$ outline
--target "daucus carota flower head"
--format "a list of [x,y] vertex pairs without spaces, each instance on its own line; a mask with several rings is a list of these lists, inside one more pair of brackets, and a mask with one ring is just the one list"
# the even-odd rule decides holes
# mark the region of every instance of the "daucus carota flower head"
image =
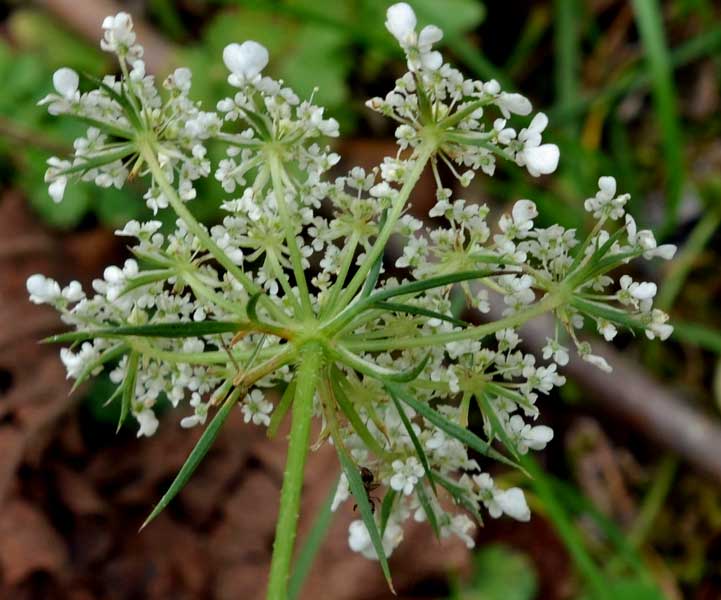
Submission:
[[[409,70],[385,97],[371,99],[367,106],[396,121],[397,152],[369,171],[356,166],[346,174],[329,174],[341,158],[326,143],[339,134],[338,121],[279,81],[263,74],[269,59],[267,50],[255,41],[228,44],[222,55],[232,90],[210,111],[191,99],[191,71],[175,69],[159,91],[145,69],[129,16],[123,13],[105,20],[102,48],[117,55],[123,75],[88,82],[66,68],[54,74],[55,92],[43,100],[51,113],[76,115],[91,125],[69,161],[51,157],[46,177],[53,200],[61,201],[66,186],[79,179],[104,187],[124,185],[131,176],[147,180],[146,201],[153,211],[173,210],[176,228],[163,230],[160,221],[128,222],[116,235],[135,240],[132,260],[106,269],[87,295],[76,281],[65,287],[39,274],[27,281],[31,302],[52,304],[75,331],[54,339],[75,344],[60,353],[69,376],[81,381],[105,369],[116,384],[123,414],[136,419],[139,437],[152,435],[159,425],[155,410],[164,402],[178,409],[181,427],[207,427],[190,463],[196,464],[230,411],[238,404],[246,422],[267,428],[271,436],[292,413],[289,461],[280,521],[293,525],[312,415],[324,423],[320,442],[331,441],[344,469],[332,507],[337,510],[353,495],[361,513],[348,532],[350,548],[383,562],[403,538],[403,523],[411,518],[427,521],[441,538],[452,534],[473,545],[471,516],[531,518],[521,487],[499,488],[485,469],[498,462],[515,466],[522,455],[552,443],[553,431],[539,422],[539,399],[566,382],[561,371],[573,352],[604,371],[611,368],[577,333],[588,322],[610,341],[624,326],[642,330],[651,339],[665,339],[673,332],[666,314],[653,306],[657,286],[623,274],[617,285],[610,272],[636,258],[672,258],[675,247],[663,245],[625,213],[628,194],[618,195],[613,177],[600,177],[598,192],[584,203],[597,224],[585,238],[559,225],[537,226],[539,211],[532,199],[519,199],[497,220],[491,222],[487,206],[454,196],[437,167],[443,163],[463,187],[478,173],[492,177],[498,162],[524,167],[533,177],[553,173],[559,161],[558,147],[541,140],[549,121],[542,112],[523,122],[533,109],[525,96],[501,90],[498,82],[467,79],[432,49],[443,33],[431,24],[419,30],[413,8],[402,2],[388,8],[386,26],[406,55]],[[196,221],[185,205],[195,198],[194,181],[216,179],[218,203],[226,215],[209,229]],[[524,349],[518,327],[543,312],[554,316],[558,327],[538,357]],[[435,177],[437,202],[425,216],[407,214],[413,190],[427,166]],[[484,314],[489,311],[492,293],[502,297],[503,317],[478,326],[466,321],[453,308],[458,297]],[[209,142],[225,146],[225,157],[213,165],[205,148]],[[383,259],[391,237],[402,247],[393,264]],[[183,470],[159,506],[163,508],[187,478]],[[468,429],[473,406],[482,414],[482,432]],[[292,532],[279,531],[280,565]],[[372,494],[383,494],[383,523]],[[271,586],[286,581],[271,570]],[[269,388],[283,388],[280,400]]]

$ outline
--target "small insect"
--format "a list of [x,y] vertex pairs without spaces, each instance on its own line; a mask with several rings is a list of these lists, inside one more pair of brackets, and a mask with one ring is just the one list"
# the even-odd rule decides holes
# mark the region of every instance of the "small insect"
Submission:
[[[376,508],[374,503],[381,501],[370,494],[381,485],[379,482],[375,481],[374,473],[367,467],[361,467],[360,472],[362,481],[367,497],[369,503],[370,503],[372,512],[374,513]],[[357,507],[357,503],[353,508],[354,512]]]

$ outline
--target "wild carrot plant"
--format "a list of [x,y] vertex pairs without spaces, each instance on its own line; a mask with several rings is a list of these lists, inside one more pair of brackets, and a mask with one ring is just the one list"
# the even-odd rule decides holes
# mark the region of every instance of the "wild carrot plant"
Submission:
[[[658,246],[651,231],[638,230],[612,177],[601,177],[598,191],[584,203],[597,222],[586,237],[559,225],[536,227],[536,204],[524,198],[492,224],[487,206],[455,197],[438,174],[441,167],[466,187],[475,176],[492,177],[498,161],[514,163],[536,177],[554,172],[560,159],[558,147],[541,140],[549,119],[532,111],[531,102],[520,94],[503,91],[497,82],[467,79],[432,48],[443,32],[431,24],[419,30],[412,7],[402,2],[388,8],[386,26],[405,52],[408,70],[384,98],[372,98],[367,107],[396,122],[397,152],[369,171],[356,167],[341,176],[330,175],[341,158],[326,143],[339,135],[338,123],[321,108],[263,72],[269,60],[267,49],[253,41],[228,44],[222,57],[233,93],[208,111],[191,99],[191,71],[179,67],[158,87],[146,70],[129,15],[122,12],[104,21],[101,48],[117,56],[121,75],[95,80],[64,67],[53,74],[54,92],[42,100],[51,114],[76,118],[89,126],[70,159],[50,158],[46,178],[52,198],[59,203],[68,184],[81,179],[105,188],[137,179],[145,183],[148,208],[175,212],[175,230],[163,230],[159,221],[131,221],[115,234],[132,240],[132,259],[106,269],[89,294],[75,280],[64,287],[39,273],[27,279],[30,300],[54,306],[73,331],[51,339],[71,344],[59,353],[70,377],[80,382],[107,369],[117,389],[111,400],[121,404],[120,424],[132,416],[141,436],[153,436],[159,424],[155,411],[166,403],[179,410],[181,428],[205,427],[202,438],[148,520],[157,515],[187,482],[230,413],[238,407],[247,422],[266,427],[272,437],[286,417],[292,420],[267,597],[285,599],[313,418],[322,424],[318,442],[333,444],[343,471],[332,506],[335,510],[353,494],[360,516],[349,528],[349,548],[379,561],[388,578],[387,558],[403,539],[403,524],[409,519],[428,521],[438,537],[458,536],[472,547],[474,522],[482,513],[527,521],[531,515],[521,488],[501,489],[481,466],[497,461],[517,468],[520,455],[543,449],[553,436],[551,428],[536,423],[538,398],[566,382],[560,371],[572,350],[604,371],[611,368],[576,333],[589,322],[609,341],[621,326],[641,330],[650,338],[666,339],[672,331],[665,314],[652,306],[656,285],[623,275],[618,282],[609,273],[636,258],[672,258],[674,246]],[[218,202],[226,214],[221,223],[207,228],[192,216],[196,180],[215,177]],[[519,326],[544,312],[554,316],[557,326],[539,358],[520,349]],[[416,185],[426,169],[434,174],[436,200],[426,225],[408,212]],[[452,310],[459,300],[483,313],[489,310],[489,292],[503,297],[503,318],[475,326]],[[403,243],[394,278],[386,274],[383,255],[393,236]],[[207,156],[206,143],[224,144],[226,157],[214,166]],[[369,479],[385,488],[379,511],[368,496]],[[468,429],[471,411],[481,413],[483,426],[478,435]],[[276,402],[272,388],[285,390]]]

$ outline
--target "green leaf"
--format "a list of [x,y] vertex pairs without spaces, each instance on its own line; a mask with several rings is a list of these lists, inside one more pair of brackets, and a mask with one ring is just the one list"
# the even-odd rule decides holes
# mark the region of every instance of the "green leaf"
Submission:
[[521,459],[517,449],[508,435],[495,410],[485,393],[474,394],[481,412],[489,418],[493,432],[499,438],[506,448],[513,456],[517,460]]
[[710,328],[708,326],[695,323],[673,321],[674,330],[672,334],[674,338],[685,342],[689,342],[698,346],[721,355],[721,332]]
[[243,324],[238,322],[214,321],[196,322],[162,323],[134,326],[122,326],[95,330],[71,332],[60,334],[47,338],[42,342],[49,343],[64,343],[81,341],[101,337],[129,336],[174,338],[181,337],[191,337],[224,333],[235,332],[242,328]]
[[390,570],[383,546],[381,536],[375,521],[373,511],[369,501],[358,469],[339,444],[336,444],[336,449],[342,466],[349,484],[349,487],[355,499],[363,521],[368,531],[372,543],[376,553],[389,588],[395,594],[391,577]]
[[379,443],[368,429],[358,414],[342,388],[341,381],[344,377],[342,373],[334,366],[333,375],[330,379],[334,398],[344,414],[357,434],[365,444],[369,450],[379,457],[387,457],[388,453]]
[[382,301],[374,304],[372,308],[376,308],[394,312],[404,313],[442,320],[453,324],[460,327],[464,327],[469,326],[467,322],[448,315],[420,307],[400,303],[382,302]]
[[[383,253],[381,253],[374,263],[369,273],[362,290],[361,297],[366,298],[372,293],[376,286],[383,260]],[[379,231],[382,230],[387,218],[387,208],[382,214],[378,224]]]
[[684,182],[684,173],[685,169],[683,153],[684,145],[676,99],[670,59],[663,28],[663,17],[660,3],[656,0],[631,0],[640,37],[644,47],[652,84],[652,92],[657,118],[655,122],[659,125],[663,146],[667,177],[666,186],[667,202],[665,214],[664,228],[667,232],[673,229],[677,222]]
[[413,295],[427,290],[445,286],[464,281],[479,279],[498,274],[496,271],[488,270],[481,271],[472,271],[462,272],[439,276],[420,281],[416,281],[398,286],[394,288],[381,290],[368,297],[367,302],[371,305],[390,298],[403,295]]
[[481,548],[475,555],[473,559],[473,573],[471,581],[455,594],[454,598],[461,600],[531,600],[535,598],[538,590],[538,581],[533,562],[524,554],[500,544],[493,544]]
[[167,491],[147,518],[139,530],[144,528],[167,507],[172,500],[186,484],[200,463],[207,453],[218,434],[222,426],[227,419],[236,403],[241,392],[241,388],[236,388],[226,400],[207,427],[198,441]]
[[412,443],[429,481],[433,489],[433,493],[437,495],[437,492],[428,460],[424,450],[414,431],[411,423],[396,395],[391,387],[385,386],[394,404],[404,426],[411,439]]
[[136,386],[139,356],[138,352],[131,352],[128,358],[126,371],[122,386],[123,390],[122,397],[121,411],[118,422],[116,433],[119,432],[130,411],[132,403],[135,398],[135,390]]
[[93,372],[104,364],[120,357],[128,351],[130,348],[123,343],[120,343],[104,350],[97,359],[88,364],[77,378],[71,389],[71,393],[75,391]]
[[338,360],[344,363],[348,366],[363,374],[383,382],[393,382],[406,383],[412,381],[418,377],[427,364],[430,357],[430,351],[418,365],[406,371],[397,371],[380,366],[353,353],[340,345],[331,348],[331,353]]
[[380,521],[380,531],[382,536],[385,531],[390,515],[392,512],[393,506],[398,495],[396,491],[392,489],[389,489],[384,496],[381,508]]
[[483,519],[478,509],[478,505],[477,501],[468,497],[468,491],[439,474],[441,473],[433,472],[433,480],[447,490],[457,504],[465,508],[476,520],[481,526],[483,523]]
[[[431,501],[426,492],[424,483],[421,479],[418,483],[415,489],[419,501],[437,539],[440,540],[440,530],[436,516]],[[434,484],[433,480],[431,477],[429,480],[433,486]]]
[[386,387],[396,395],[405,403],[412,407],[415,411],[449,435],[481,454],[518,469],[523,470],[519,464],[511,460],[491,447],[491,443],[483,440],[468,430],[451,421],[427,404],[416,399],[401,386],[387,383]]
[[[614,600],[665,600],[667,597],[656,585],[640,579],[635,579],[630,577],[610,581],[606,580],[605,584],[606,598]],[[595,600],[596,596],[585,594],[578,600]]]
[[313,525],[296,557],[288,584],[288,600],[295,600],[299,595],[306,579],[311,570],[318,551],[328,532],[334,514],[331,509],[338,482],[338,477],[331,486],[325,501],[318,511],[314,520]]
[[571,302],[573,306],[583,313],[592,315],[610,321],[621,324],[631,329],[637,330],[641,330],[645,329],[644,325],[637,319],[630,316],[625,311],[603,304],[577,297],[574,297]]
[[270,422],[266,431],[267,437],[271,439],[275,437],[278,429],[289,409],[292,403],[295,393],[296,379],[293,379],[286,388],[282,396],[280,401],[272,413]]

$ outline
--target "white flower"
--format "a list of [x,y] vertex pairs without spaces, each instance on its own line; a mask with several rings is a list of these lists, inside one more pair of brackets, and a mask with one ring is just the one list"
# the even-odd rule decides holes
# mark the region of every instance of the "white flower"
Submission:
[[521,521],[526,522],[530,520],[530,511],[523,492],[520,488],[514,487],[496,494],[494,496],[495,501],[503,512],[512,518]]
[[583,354],[582,356],[583,360],[595,366],[601,370],[608,373],[612,372],[612,368],[609,364],[602,356],[590,354]]
[[136,36],[133,30],[133,24],[131,16],[125,12],[120,12],[115,15],[106,17],[101,25],[104,30],[104,36],[100,43],[101,49],[108,52],[113,52],[117,54],[121,57],[127,56],[131,63],[142,56],[143,50],[141,46],[135,44]]
[[418,481],[423,476],[424,472],[423,466],[414,455],[404,461],[398,460],[394,460],[392,464],[394,473],[390,480],[390,487],[397,491],[401,491],[406,495],[410,495]]
[[547,343],[543,348],[543,358],[546,359],[552,358],[557,365],[562,366],[568,365],[569,360],[569,354],[567,348],[559,344],[556,340],[547,337]]
[[[362,520],[356,520],[350,523],[348,531],[349,532],[348,543],[351,550],[360,553],[367,558],[373,560],[378,559],[375,549],[370,538],[370,534]],[[384,532],[382,542],[384,552],[388,558],[403,539],[403,530],[394,519],[389,519]]]
[[273,408],[273,404],[265,399],[263,392],[256,388],[251,391],[242,406],[245,423],[252,421],[254,425],[270,425],[270,417],[269,415]]
[[228,78],[228,82],[232,85],[239,87],[243,85],[248,81],[252,81],[257,78],[268,63],[269,59],[269,55],[267,49],[259,43],[249,39],[241,44],[233,43],[226,46],[223,51],[223,61],[231,74]]
[[667,324],[669,317],[666,313],[658,309],[653,309],[650,314],[651,320],[647,323],[645,331],[647,337],[652,340],[658,338],[663,341],[669,338],[673,332],[673,326]]
[[631,295],[635,298],[639,300],[645,300],[652,299],[656,295],[657,291],[657,287],[655,283],[649,282],[639,282],[631,285],[630,291]]
[[332,503],[331,507],[331,511],[335,512],[340,505],[348,499],[350,495],[350,491],[348,481],[345,473],[342,473],[339,479],[338,483]]
[[53,75],[53,84],[57,92],[62,96],[68,100],[76,100],[79,96],[78,90],[79,80],[78,74],[72,69],[64,67],[57,70]]
[[387,9],[387,18],[385,25],[391,34],[402,44],[408,44],[413,42],[413,37],[415,34],[415,28],[417,23],[416,16],[412,8],[405,1],[391,6]]
[[52,182],[49,186],[48,191],[54,203],[59,203],[62,201],[67,184],[67,177],[59,177]]
[[[501,92],[495,102],[507,120],[511,114],[517,114],[523,116],[530,114],[532,107],[531,102],[525,97],[517,93],[513,93]],[[494,84],[500,88],[495,80],[492,80],[485,85],[487,93],[492,93],[492,87],[488,84]],[[505,122],[498,128],[502,129],[505,124]]]
[[386,29],[394,36],[405,51],[409,70],[414,71],[424,68],[433,71],[440,69],[443,62],[442,55],[438,52],[432,50],[432,45],[442,39],[443,33],[438,27],[431,25],[425,26],[417,36],[415,29],[417,22],[416,16],[412,8],[406,3],[402,2],[390,6],[387,11]]
[[90,342],[84,342],[77,354],[67,347],[60,350],[60,358],[66,368],[67,374],[67,378],[73,378],[77,379],[85,370],[88,365],[98,358],[98,352]]
[[85,294],[79,281],[71,281],[62,291],[62,296],[69,302],[73,303],[78,302],[84,298],[85,298]]
[[558,146],[554,144],[541,144],[541,135],[548,123],[548,119],[544,113],[538,113],[529,124],[528,128],[522,129],[518,135],[518,141],[523,144],[522,148],[516,155],[516,163],[520,166],[525,166],[530,174],[535,177],[545,174],[553,173],[557,167],[560,154]]
[[30,295],[29,300],[36,304],[40,304],[53,303],[61,297],[61,290],[59,285],[56,281],[41,274],[33,274],[26,280],[26,289]]
[[137,433],[137,437],[145,436],[148,437],[153,436],[159,426],[159,422],[154,412],[151,409],[147,408],[134,415],[139,425],[139,429]]

